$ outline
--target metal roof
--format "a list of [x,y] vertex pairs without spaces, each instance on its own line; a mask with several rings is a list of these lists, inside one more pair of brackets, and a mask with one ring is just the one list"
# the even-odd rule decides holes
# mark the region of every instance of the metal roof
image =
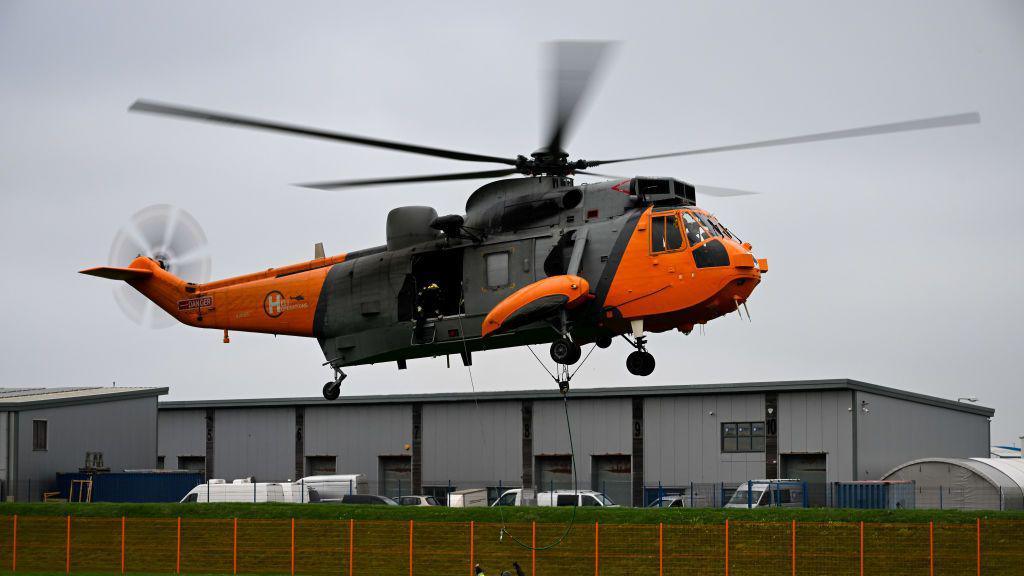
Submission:
[[[678,396],[778,392],[799,392],[837,390],[853,390],[990,417],[994,415],[994,409],[848,379],[827,379],[823,380],[807,380],[660,386],[627,386],[612,388],[574,388],[570,393],[572,398],[600,398]],[[534,400],[557,399],[561,397],[553,384],[549,389],[482,392],[377,395],[369,396],[343,396],[337,400],[329,402],[320,397],[304,397],[171,401],[160,402],[159,409],[188,409],[353,405],[377,404],[458,402],[508,400]]]
[[131,387],[67,387],[45,388],[0,388],[0,410],[13,411],[110,401],[147,397],[154,397],[167,394],[169,388]]

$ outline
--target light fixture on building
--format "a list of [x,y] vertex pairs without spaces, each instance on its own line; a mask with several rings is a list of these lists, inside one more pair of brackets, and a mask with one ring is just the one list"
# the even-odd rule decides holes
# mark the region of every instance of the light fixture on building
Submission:
[[865,400],[862,400],[860,405],[860,409],[862,413],[867,414],[871,413],[869,407],[868,409],[869,402]]
[[969,402],[974,403],[978,401],[978,397],[971,396],[973,397],[961,397],[957,399],[958,402],[962,402],[966,401]]

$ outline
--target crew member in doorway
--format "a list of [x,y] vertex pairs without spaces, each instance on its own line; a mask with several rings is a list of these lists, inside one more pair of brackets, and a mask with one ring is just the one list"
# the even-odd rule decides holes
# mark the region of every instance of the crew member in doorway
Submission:
[[431,282],[420,290],[417,295],[416,318],[415,330],[418,337],[422,335],[422,331],[426,320],[429,318],[436,318],[441,316],[440,306],[441,300],[441,290],[439,285],[435,282]]

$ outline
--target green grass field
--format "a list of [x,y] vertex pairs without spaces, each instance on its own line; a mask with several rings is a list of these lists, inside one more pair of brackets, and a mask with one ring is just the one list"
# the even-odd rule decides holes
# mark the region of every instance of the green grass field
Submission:
[[[454,509],[316,504],[34,504],[0,503],[0,573],[39,574],[120,574],[267,574],[420,575],[467,574],[477,561],[492,574],[518,560],[530,576],[595,573],[604,576],[632,576],[661,573],[754,576],[767,574],[923,576],[927,574],[1011,574],[1024,565],[1020,536],[1024,531],[1024,513],[909,510],[773,509],[768,510],[580,508],[568,533],[571,508],[505,508],[505,525],[497,508]],[[535,553],[514,543],[511,537],[542,545],[557,541],[565,533],[567,538],[557,546]]]
[[[473,520],[480,522],[501,522],[503,511],[505,521],[512,523],[530,522],[563,523],[571,519],[571,508],[507,507],[500,511],[495,508],[473,508],[362,506],[333,504],[231,503],[192,504],[36,503],[1,503],[0,515],[47,516],[162,518],[203,518],[296,519],[414,520],[418,522],[463,522]],[[667,509],[601,508],[580,507],[575,516],[580,523],[625,524],[648,524],[671,523],[708,524],[722,523],[727,518],[740,521],[807,522],[839,522],[924,523],[969,524],[979,518],[986,520],[1024,520],[1024,512],[928,510],[865,510],[818,508],[810,509],[769,509],[755,510],[733,509]]]

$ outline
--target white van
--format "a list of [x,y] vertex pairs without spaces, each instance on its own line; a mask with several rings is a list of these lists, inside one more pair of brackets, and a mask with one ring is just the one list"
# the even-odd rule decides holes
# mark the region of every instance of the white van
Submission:
[[[247,479],[238,479],[229,484],[224,479],[212,479],[207,483],[198,485],[191,490],[181,499],[181,503],[192,502],[204,503],[211,502],[289,502],[293,496],[293,492],[289,489],[289,497],[286,497],[284,485],[280,483],[272,483],[252,482]],[[307,491],[306,498],[311,497]]]
[[368,482],[363,474],[343,474],[339,475],[325,475],[309,476],[301,479],[294,484],[304,486],[308,490],[312,490],[321,502],[337,502],[342,500],[343,496],[351,494],[369,494]]
[[448,495],[448,507],[486,507],[488,504],[487,488],[473,488],[450,492]]
[[725,506],[727,508],[790,507],[804,507],[804,487],[802,481],[798,479],[756,479],[739,485],[731,498]]
[[[536,497],[536,505],[548,507],[561,506],[589,506],[618,507],[615,503],[602,493],[591,490],[557,490],[553,491],[537,492]],[[504,492],[491,506],[523,506],[522,489],[512,489]]]

